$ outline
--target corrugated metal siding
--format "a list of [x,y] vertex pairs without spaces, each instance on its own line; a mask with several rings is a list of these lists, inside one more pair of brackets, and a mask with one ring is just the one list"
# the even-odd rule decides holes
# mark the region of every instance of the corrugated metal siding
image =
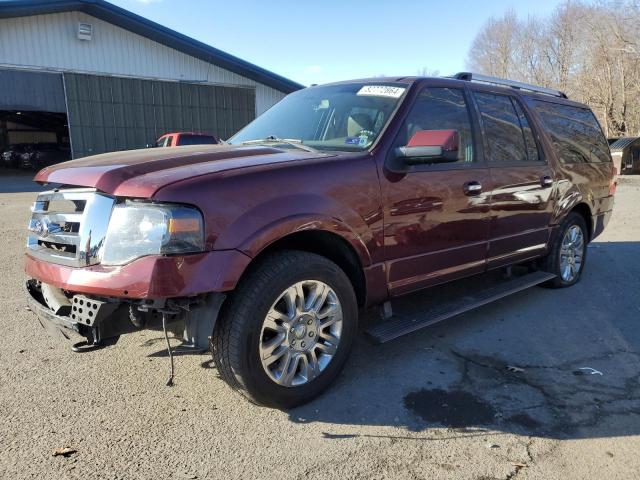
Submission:
[[258,116],[263,113],[284,98],[286,94],[261,84],[256,84],[256,112]]
[[[284,97],[283,93],[219,67],[192,57],[116,26],[80,12],[62,13],[5,19],[0,19],[0,64],[33,68],[42,68],[109,75],[116,75],[228,85],[240,85],[254,88],[256,92],[256,114],[261,113]],[[92,41],[79,41],[76,35],[79,22],[91,23],[94,28],[94,36]]]
[[178,131],[192,131],[212,133],[226,139],[254,118],[255,106],[255,93],[253,89],[224,86],[202,85],[127,78],[65,73],[70,132],[74,158],[110,151],[143,148],[163,134]]
[[618,139],[610,145],[610,151],[621,151],[633,143],[640,140],[640,137],[623,137]]
[[[0,69],[0,110],[11,110],[40,111],[65,113],[66,111],[63,83],[61,74],[52,73],[30,72]],[[3,46],[0,42],[0,52]]]

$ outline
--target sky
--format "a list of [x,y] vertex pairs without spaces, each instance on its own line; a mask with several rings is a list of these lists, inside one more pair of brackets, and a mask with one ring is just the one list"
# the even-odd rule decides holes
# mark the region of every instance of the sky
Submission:
[[109,0],[119,6],[304,85],[383,75],[418,75],[425,69],[447,75],[466,70],[465,65],[469,48],[476,34],[490,16],[501,16],[507,9],[513,9],[519,17],[525,18],[530,15],[546,16],[559,4],[560,0],[486,0],[472,1],[450,0],[404,0],[400,2],[389,0],[321,0],[312,2],[297,0]]

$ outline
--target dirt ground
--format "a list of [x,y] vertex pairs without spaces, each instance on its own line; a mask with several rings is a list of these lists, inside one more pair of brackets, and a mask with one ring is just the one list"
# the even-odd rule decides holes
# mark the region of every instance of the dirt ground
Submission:
[[[49,338],[24,304],[22,258],[29,207],[36,194],[24,177],[0,176],[0,217],[4,231],[0,253],[0,470],[1,479],[202,479],[207,478],[474,479],[628,479],[640,477],[640,204],[640,177],[621,179],[614,216],[605,233],[589,246],[587,265],[581,283],[564,291],[535,288],[382,346],[374,346],[361,334],[342,376],[330,391],[309,405],[287,412],[255,407],[231,391],[218,377],[206,354],[177,357],[175,387],[165,387],[168,365],[161,334],[145,331],[122,337],[117,344],[92,353],[74,354],[67,345]],[[71,447],[77,451],[67,457],[51,455],[59,447]],[[455,292],[452,285],[432,293]]]

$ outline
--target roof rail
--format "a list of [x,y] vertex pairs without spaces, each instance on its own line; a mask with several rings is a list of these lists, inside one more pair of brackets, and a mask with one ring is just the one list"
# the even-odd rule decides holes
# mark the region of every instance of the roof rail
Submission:
[[525,90],[537,93],[540,93],[562,98],[568,98],[566,94],[559,90],[530,84],[506,79],[468,72],[461,72],[452,76],[452,78],[460,80],[478,82],[510,87],[521,90]]

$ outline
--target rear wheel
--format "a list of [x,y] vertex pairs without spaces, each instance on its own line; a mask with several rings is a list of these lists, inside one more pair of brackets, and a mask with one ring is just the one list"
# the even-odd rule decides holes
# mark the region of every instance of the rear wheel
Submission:
[[570,286],[578,282],[585,265],[587,249],[587,232],[586,223],[583,217],[579,214],[575,212],[571,212],[561,223],[559,227],[559,232],[552,245],[548,255],[543,259],[542,264],[543,270],[556,274],[555,278],[547,283],[546,285],[556,288],[560,288]]
[[289,408],[309,401],[324,391],[335,379],[345,363],[355,335],[357,320],[357,304],[352,285],[343,271],[336,265],[322,256],[300,251],[282,251],[267,257],[242,280],[223,309],[213,336],[212,349],[214,360],[224,380],[254,403],[281,408]]

